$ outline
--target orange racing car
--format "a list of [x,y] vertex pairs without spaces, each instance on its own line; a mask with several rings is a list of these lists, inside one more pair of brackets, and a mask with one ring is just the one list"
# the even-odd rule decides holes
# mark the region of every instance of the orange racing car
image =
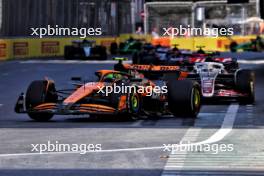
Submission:
[[[118,117],[128,117],[135,119],[141,116],[166,115],[171,114],[177,116],[183,116],[196,117],[200,109],[200,99],[201,97],[199,85],[195,82],[189,80],[178,80],[185,76],[184,72],[180,71],[178,66],[152,66],[144,65],[122,64],[122,70],[115,68],[115,70],[100,70],[94,73],[97,77],[97,81],[84,83],[80,77],[72,78],[74,82],[74,89],[56,90],[55,82],[49,79],[33,81],[29,86],[25,95],[23,92],[18,99],[15,108],[15,112],[20,113],[27,113],[29,117],[37,121],[49,121],[55,114],[64,115],[76,115],[87,114],[97,116],[115,115]],[[175,74],[180,74],[179,79],[175,79]],[[119,91],[115,91],[114,88],[119,88]]]

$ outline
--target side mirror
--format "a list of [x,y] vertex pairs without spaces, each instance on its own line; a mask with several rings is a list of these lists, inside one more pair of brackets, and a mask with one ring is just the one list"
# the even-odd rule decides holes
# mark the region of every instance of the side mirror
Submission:
[[71,80],[74,81],[82,81],[82,78],[80,77],[71,77]]

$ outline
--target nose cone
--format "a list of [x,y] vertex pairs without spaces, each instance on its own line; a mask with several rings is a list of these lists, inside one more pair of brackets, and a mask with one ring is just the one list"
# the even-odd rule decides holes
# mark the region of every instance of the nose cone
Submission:
[[90,82],[92,83],[87,83],[79,88],[63,101],[63,104],[73,104],[77,102],[83,98],[87,96],[88,96],[95,91],[98,91],[102,86],[103,88],[104,84],[99,82]]

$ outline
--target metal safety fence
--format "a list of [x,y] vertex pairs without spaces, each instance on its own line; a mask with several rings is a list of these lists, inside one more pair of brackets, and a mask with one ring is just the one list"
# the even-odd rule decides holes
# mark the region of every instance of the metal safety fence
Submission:
[[258,30],[259,26],[258,22],[254,24],[250,21],[247,20],[251,17],[257,17],[258,15],[256,4],[256,0],[252,0],[248,3],[236,4],[229,4],[225,1],[209,1],[189,2],[163,1],[149,2],[145,3],[144,11],[146,15],[144,23],[146,33],[150,34],[154,30],[160,34],[162,33],[164,27],[165,28],[176,27],[177,29],[180,25],[184,27],[189,26],[198,28],[198,27],[202,28],[206,27],[211,28],[230,27],[234,28],[234,35],[243,35],[256,34]]
[[78,28],[84,27],[89,28],[94,28],[98,27],[102,28],[103,35],[117,35],[120,33],[128,33],[132,31],[131,20],[131,4],[130,0],[117,1],[115,0],[0,0],[0,36],[28,36],[31,32],[30,27],[45,27],[49,25],[53,26],[57,25],[61,27],[69,28],[73,27]]

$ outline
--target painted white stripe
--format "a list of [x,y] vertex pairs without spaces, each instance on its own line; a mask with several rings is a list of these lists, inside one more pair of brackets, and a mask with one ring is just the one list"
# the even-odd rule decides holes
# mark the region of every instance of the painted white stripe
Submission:
[[[27,61],[21,61],[18,63],[25,64],[114,64],[118,62],[114,60],[101,60],[103,61],[99,60],[29,60]],[[123,63],[132,63],[132,61],[123,61]]]
[[[221,140],[228,134],[232,131],[233,126],[237,112],[238,112],[239,106],[238,104],[231,104],[228,108],[228,109],[224,118],[224,120],[220,129],[210,137],[208,139],[201,142],[199,142],[188,144],[181,144],[181,146],[199,145],[203,144],[207,144],[219,142]],[[172,151],[168,160],[164,168],[162,175],[163,176],[170,174],[171,174],[172,170],[172,168],[177,168],[177,171],[175,171],[175,173],[178,171],[183,169],[185,167],[184,165],[184,161],[186,157],[188,151],[187,150],[185,151]],[[179,162],[175,163],[175,160],[171,160],[171,158],[176,158],[173,156],[176,156],[177,158],[178,153],[181,157],[181,162]],[[189,129],[187,132],[189,135],[189,133],[192,134],[194,136],[194,140],[196,138],[198,134],[197,132],[193,134],[191,133],[193,133],[193,129]],[[188,140],[188,136],[185,135],[182,140],[183,141],[191,141],[189,140]],[[208,168],[205,166],[201,166],[201,168]]]
[[[196,143],[184,144],[180,144],[183,145],[195,145],[208,143],[217,142],[225,137],[232,129],[233,123],[235,119],[236,113],[238,109],[239,105],[230,105],[225,117],[225,119],[222,126],[220,130],[219,130],[212,136],[206,140],[201,142]],[[164,149],[164,146],[156,146],[154,147],[131,148],[111,149],[106,149],[98,151],[87,151],[87,153],[94,153],[113,152],[124,152],[133,151],[152,150],[157,150]],[[24,156],[29,156],[47,154],[77,154],[81,152],[79,151],[75,152],[51,152],[35,153],[29,152],[31,153],[20,153],[4,154],[0,154],[0,157]],[[185,135],[185,140],[187,139],[190,141],[195,141],[195,140],[201,129],[199,128],[194,128],[190,129],[189,129]]]
[[4,105],[2,104],[0,104],[0,107]]
[[222,140],[225,136],[229,134],[232,130],[235,119],[239,108],[239,105],[237,104],[231,104],[228,109],[224,118],[224,120],[221,127],[216,133],[206,140],[204,140],[204,141],[192,144],[190,145],[196,145],[212,143],[218,142]]
[[264,60],[238,60],[238,63],[245,64],[264,64]]
[[[21,61],[18,63],[27,64],[60,64],[101,64],[113,64],[118,62],[114,60],[58,60],[54,59],[56,60],[33,60]],[[238,63],[247,64],[264,64],[264,60],[244,60],[240,59],[242,60],[238,60]],[[125,63],[130,63],[133,61],[122,61]]]
[[[230,169],[230,167],[232,167],[233,170],[239,169],[248,170],[254,170],[255,172],[255,169],[259,169],[264,170],[263,167],[263,165],[259,166],[246,165],[242,166],[230,166],[231,165],[226,166],[222,165],[224,166],[215,165],[217,166],[207,165],[200,166],[195,165],[191,166],[183,166],[187,169],[206,169],[204,168],[213,169]],[[169,166],[169,168],[173,168],[177,169],[181,167],[175,166]],[[172,173],[172,171],[169,172]]]
[[[167,175],[168,173],[168,170],[170,170],[168,167],[168,166],[173,165],[173,166],[176,165],[180,168],[183,168],[185,159],[187,155],[187,150],[183,151],[172,151],[166,164],[163,171],[162,176]],[[197,138],[200,133],[201,129],[202,128],[192,128],[190,129],[189,129],[181,140],[181,141],[185,141],[192,142],[196,141]],[[176,164],[175,161],[176,160],[171,160],[172,156],[177,156],[180,155],[181,157],[180,162],[179,160]],[[172,171],[169,171],[170,172]]]

